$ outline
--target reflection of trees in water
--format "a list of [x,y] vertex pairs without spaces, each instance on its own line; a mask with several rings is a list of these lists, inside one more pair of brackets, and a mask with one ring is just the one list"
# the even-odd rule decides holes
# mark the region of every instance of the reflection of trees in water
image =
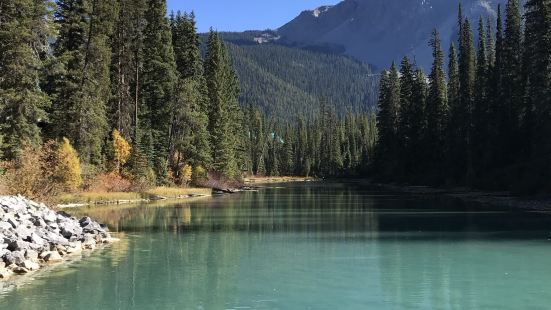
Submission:
[[[481,253],[463,244],[464,249],[458,251],[445,237],[441,240],[435,239],[428,241],[407,240],[403,235],[397,235],[393,238],[388,238],[378,243],[380,279],[382,290],[385,295],[385,301],[400,308],[406,308],[419,307],[437,309],[481,309],[486,307],[480,303],[487,299],[482,297],[488,292],[480,291],[483,287],[477,281],[489,281],[483,275],[488,265],[477,265],[476,260],[471,263],[458,260],[454,253],[470,260]],[[491,286],[484,289],[492,290]],[[500,260],[496,256],[496,261]]]
[[205,231],[238,231],[281,232],[297,231],[314,232],[341,232],[345,233],[374,232],[378,231],[378,221],[373,209],[373,200],[361,195],[356,189],[321,187],[305,187],[288,189],[270,189],[192,202],[183,202],[167,205],[145,205],[130,207],[102,207],[77,210],[79,215],[89,215],[107,224],[112,231],[165,231],[182,232]]
[[[160,300],[159,306],[163,306],[163,300],[182,301],[182,305],[186,304],[195,305],[202,304],[205,309],[228,308],[222,301],[233,301],[238,293],[241,269],[246,267],[248,254],[256,249],[270,233],[303,232],[308,239],[335,238],[339,239],[356,238],[360,235],[371,238],[377,230],[377,219],[372,209],[372,202],[353,190],[310,187],[295,189],[270,189],[190,202],[180,202],[170,205],[145,205],[129,207],[103,207],[80,210],[80,215],[86,214],[105,222],[114,231],[125,231],[130,244],[121,253],[126,259],[114,259],[116,271],[113,275],[115,283],[129,283],[116,288],[116,295],[119,303],[137,304],[142,297],[143,292]],[[175,296],[174,288],[189,288]],[[328,246],[324,251],[337,250]],[[337,257],[339,253],[327,253]]]

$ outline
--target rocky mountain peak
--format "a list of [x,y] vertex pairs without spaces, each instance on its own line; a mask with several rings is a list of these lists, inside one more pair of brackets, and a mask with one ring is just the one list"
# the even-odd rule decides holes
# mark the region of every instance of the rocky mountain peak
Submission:
[[[439,30],[444,49],[456,38],[457,26],[457,9],[460,1],[448,0],[345,0],[333,6],[323,6],[314,10],[306,11],[293,20],[277,29],[282,41],[297,46],[338,46],[346,54],[374,65],[379,68],[388,67],[392,61],[398,62],[404,55],[408,55],[412,58],[421,66],[428,69],[432,61],[431,53],[428,43],[430,34],[435,27]],[[462,0],[463,11],[465,16],[475,24],[480,16],[495,20],[497,4],[505,5],[507,0]]]

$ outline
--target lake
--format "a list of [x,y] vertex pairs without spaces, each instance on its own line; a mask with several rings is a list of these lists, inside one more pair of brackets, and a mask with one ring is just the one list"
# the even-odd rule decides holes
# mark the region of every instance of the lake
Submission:
[[190,201],[178,201],[129,206],[86,208],[71,211],[79,216],[86,214],[107,224],[121,242],[69,263],[38,274],[15,289],[4,290],[0,295],[0,309],[324,309],[543,309],[551,307],[551,214],[518,211],[462,202],[457,199],[436,195],[399,194],[354,182],[340,183],[316,183],[283,184],[257,191]]

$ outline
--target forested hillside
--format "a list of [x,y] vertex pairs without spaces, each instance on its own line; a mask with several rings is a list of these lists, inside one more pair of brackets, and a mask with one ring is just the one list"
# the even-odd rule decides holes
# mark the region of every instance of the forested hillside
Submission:
[[[222,38],[228,42],[228,46],[236,71],[241,83],[240,103],[244,106],[252,105],[259,106],[264,113],[282,118],[299,113],[310,118],[319,110],[319,98],[326,98],[329,106],[334,107],[339,115],[343,115],[347,112],[364,112],[371,111],[376,105],[379,76],[366,64],[349,57],[326,51],[300,48],[278,44],[267,32],[251,31],[242,33],[221,33]],[[256,42],[261,39],[269,41],[261,44]]]
[[378,75],[374,74],[367,65],[344,56],[295,48],[274,44],[242,45],[229,44],[229,48],[238,75],[241,82],[242,91],[240,100],[243,105],[253,104],[258,105],[269,114],[285,117],[299,113],[306,116],[312,116],[319,108],[318,99],[322,97],[327,99],[330,106],[334,107],[340,115],[349,112],[366,112],[372,109],[376,103],[378,82]]

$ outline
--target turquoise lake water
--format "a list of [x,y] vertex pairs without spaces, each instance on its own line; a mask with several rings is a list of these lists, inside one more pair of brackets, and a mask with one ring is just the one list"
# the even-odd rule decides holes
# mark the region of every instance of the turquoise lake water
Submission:
[[304,183],[198,200],[136,206],[104,207],[71,211],[79,215],[87,214],[107,224],[122,240],[117,244],[37,275],[14,288],[4,289],[0,294],[0,309],[333,309],[551,309],[551,214],[517,211],[461,202],[452,198],[398,194],[355,183]]

